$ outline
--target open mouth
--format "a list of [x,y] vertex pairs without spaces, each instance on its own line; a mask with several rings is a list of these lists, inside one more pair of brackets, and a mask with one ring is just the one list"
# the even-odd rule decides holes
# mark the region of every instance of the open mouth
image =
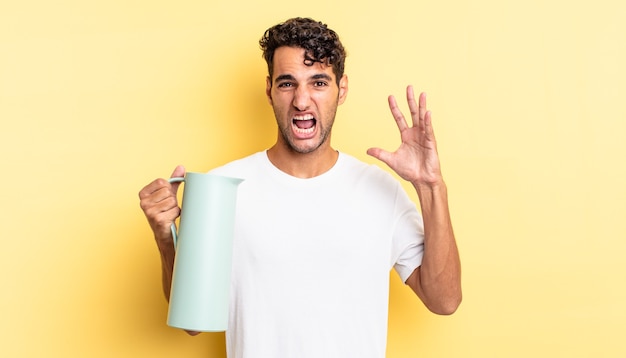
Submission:
[[316,123],[316,119],[310,114],[306,114],[308,115],[296,116],[292,119],[293,127],[296,133],[300,134],[304,134],[304,135],[313,133],[315,129]]

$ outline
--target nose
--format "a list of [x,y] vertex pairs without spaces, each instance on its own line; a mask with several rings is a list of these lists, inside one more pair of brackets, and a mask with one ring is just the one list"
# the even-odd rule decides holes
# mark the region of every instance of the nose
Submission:
[[310,94],[306,86],[298,86],[294,92],[293,105],[297,110],[302,111],[307,110],[310,104]]

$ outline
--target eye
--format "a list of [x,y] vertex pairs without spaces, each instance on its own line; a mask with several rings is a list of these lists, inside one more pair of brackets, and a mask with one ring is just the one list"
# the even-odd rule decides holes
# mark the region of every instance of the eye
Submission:
[[314,84],[315,87],[321,87],[328,86],[328,83],[325,81],[316,81]]
[[289,82],[283,82],[279,83],[277,87],[280,88],[288,88],[293,87],[293,84]]

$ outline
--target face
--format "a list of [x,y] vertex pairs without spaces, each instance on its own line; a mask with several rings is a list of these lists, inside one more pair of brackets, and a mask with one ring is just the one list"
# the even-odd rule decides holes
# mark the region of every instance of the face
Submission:
[[273,108],[279,130],[279,144],[283,144],[293,151],[304,154],[311,153],[324,146],[329,146],[330,134],[338,105],[344,103],[347,93],[347,76],[343,76],[338,85],[331,66],[316,62],[311,66],[304,65],[304,50],[296,47],[281,47],[275,50],[273,61],[273,79],[268,77],[266,91],[269,101]]

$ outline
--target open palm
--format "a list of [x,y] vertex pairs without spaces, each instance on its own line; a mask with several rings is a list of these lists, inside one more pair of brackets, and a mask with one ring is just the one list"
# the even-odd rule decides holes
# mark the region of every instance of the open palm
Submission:
[[401,134],[401,144],[395,152],[391,152],[378,148],[369,148],[367,153],[385,163],[401,177],[415,185],[434,185],[441,181],[441,172],[434,134],[431,121],[431,112],[426,109],[426,93],[421,93],[417,102],[415,99],[413,86],[408,86],[406,95],[413,125],[409,127],[405,118],[398,106],[394,96],[389,96],[389,107]]

